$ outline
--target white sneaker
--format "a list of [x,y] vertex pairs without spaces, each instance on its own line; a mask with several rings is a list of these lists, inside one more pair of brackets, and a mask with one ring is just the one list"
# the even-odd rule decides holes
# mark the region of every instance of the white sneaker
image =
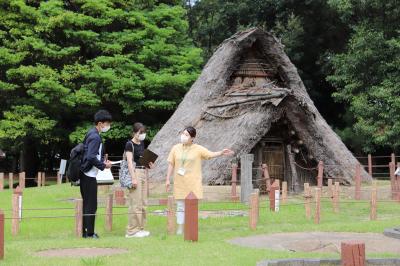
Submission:
[[128,238],[141,238],[146,237],[150,235],[150,233],[146,231],[138,231],[137,233],[133,234],[126,234],[125,237]]

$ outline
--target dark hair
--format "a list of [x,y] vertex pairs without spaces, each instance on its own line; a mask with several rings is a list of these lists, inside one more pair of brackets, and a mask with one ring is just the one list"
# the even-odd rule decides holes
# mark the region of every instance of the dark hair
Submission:
[[145,132],[146,128],[142,123],[138,122],[136,122],[135,124],[134,122],[132,129],[132,133],[134,134],[140,131],[143,132]]
[[195,138],[196,137],[196,133],[197,133],[195,128],[190,126],[191,127],[187,127],[183,130],[185,131],[186,130],[192,138]]
[[100,122],[112,122],[112,117],[110,113],[106,110],[99,110],[94,116],[94,120],[95,124],[98,124]]

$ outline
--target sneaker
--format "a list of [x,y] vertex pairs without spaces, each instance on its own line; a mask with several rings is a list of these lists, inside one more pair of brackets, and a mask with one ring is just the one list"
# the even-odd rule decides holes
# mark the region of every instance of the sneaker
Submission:
[[126,234],[125,237],[128,238],[140,238],[147,237],[149,234],[149,232],[145,233],[147,232],[141,231],[136,232],[138,233],[132,234]]
[[98,236],[95,232],[93,235],[89,235],[85,234],[84,233],[83,238],[88,238],[91,239],[89,238],[95,239],[99,239],[100,238],[99,235]]
[[143,230],[140,232],[144,232],[143,233],[146,237],[150,235],[150,232],[148,231]]

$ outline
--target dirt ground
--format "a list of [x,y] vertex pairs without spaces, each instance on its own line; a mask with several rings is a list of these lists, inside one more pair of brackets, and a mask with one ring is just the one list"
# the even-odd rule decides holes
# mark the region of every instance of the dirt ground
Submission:
[[340,254],[340,246],[342,241],[361,241],[365,242],[366,250],[367,253],[389,253],[400,254],[400,240],[387,237],[382,234],[374,233],[360,233],[338,232],[296,232],[294,233],[281,233],[265,235],[260,235],[237,238],[229,240],[230,243],[246,247],[270,249],[275,250],[282,250],[296,252],[313,252],[336,253]]

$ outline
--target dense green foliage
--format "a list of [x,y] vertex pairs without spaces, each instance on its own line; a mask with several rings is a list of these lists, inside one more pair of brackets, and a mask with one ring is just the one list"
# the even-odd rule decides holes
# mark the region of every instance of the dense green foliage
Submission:
[[30,140],[50,154],[68,151],[70,141],[75,143],[81,140],[87,128],[91,123],[94,112],[101,107],[109,110],[117,122],[106,137],[116,140],[127,139],[130,134],[130,126],[137,118],[155,128],[160,121],[149,119],[164,113],[170,114],[199,73],[202,62],[201,50],[194,47],[187,34],[188,24],[185,19],[186,10],[174,1],[125,1],[121,0],[33,1],[0,1],[0,103],[2,114],[0,121],[0,147],[9,151],[17,151]]

